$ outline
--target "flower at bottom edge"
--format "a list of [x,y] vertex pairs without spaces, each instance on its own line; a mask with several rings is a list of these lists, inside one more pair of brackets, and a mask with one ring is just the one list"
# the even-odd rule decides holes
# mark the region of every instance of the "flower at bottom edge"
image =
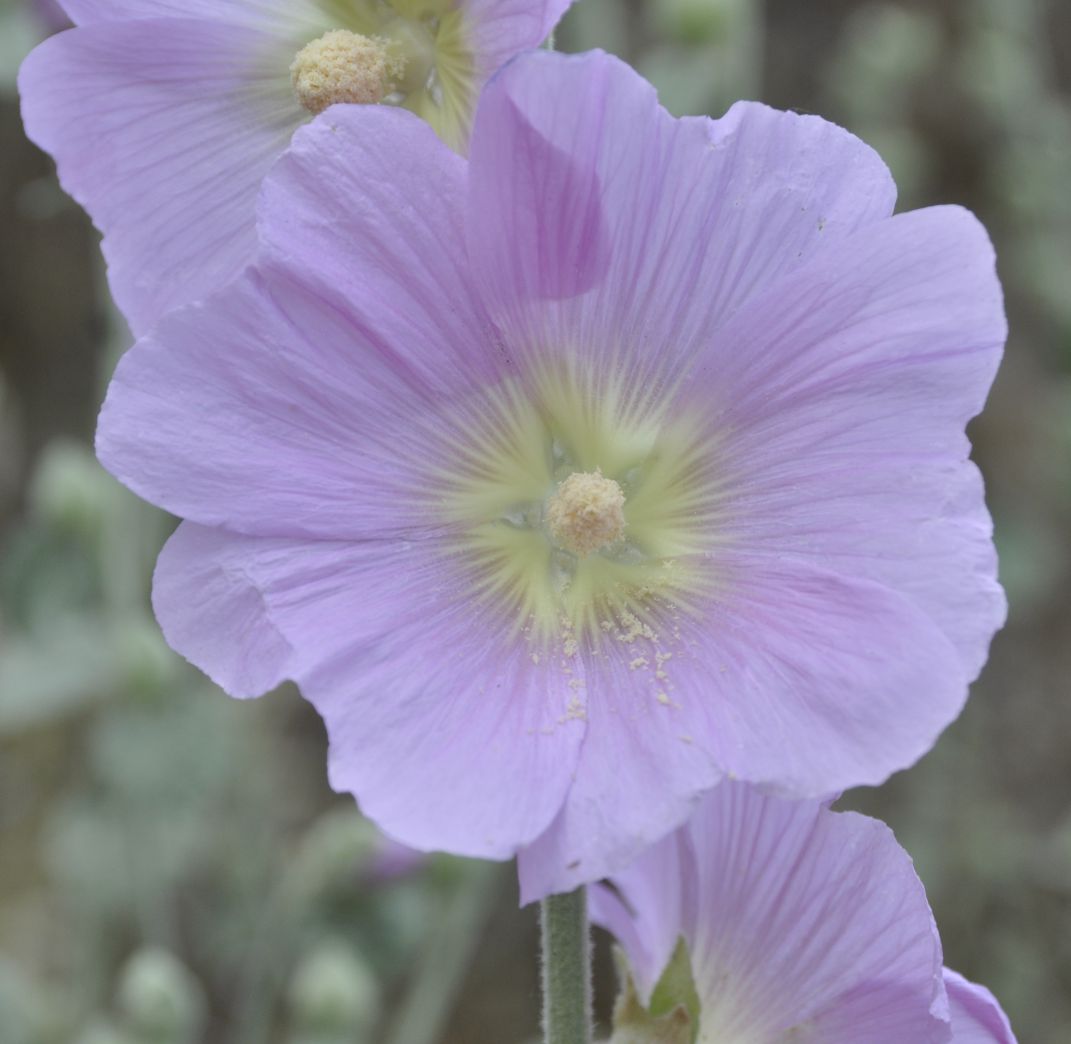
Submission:
[[793,802],[766,796],[745,785],[725,782],[704,798],[687,824],[645,852],[631,866],[590,890],[593,919],[612,933],[625,953],[638,996],[627,1008],[628,992],[619,1007],[620,1040],[656,1040],[673,1011],[690,1032],[681,1038],[701,1044],[902,1044],[906,1041],[963,1044],[1014,1044],[1015,1039],[993,995],[942,967],[940,941],[924,891],[908,857],[884,824],[857,814],[832,812],[822,801]]

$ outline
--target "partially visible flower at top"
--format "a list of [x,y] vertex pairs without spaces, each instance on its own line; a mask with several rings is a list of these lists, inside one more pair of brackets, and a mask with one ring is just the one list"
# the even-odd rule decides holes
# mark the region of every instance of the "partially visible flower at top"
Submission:
[[641,1005],[619,1006],[620,1038],[639,1041],[675,1016],[683,1026],[678,1038],[703,1044],[907,1044],[1016,1044],[1008,1022],[992,995],[942,967],[942,945],[922,886],[907,855],[884,824],[859,814],[831,812],[822,802],[772,799],[743,784],[724,782],[703,800],[687,824],[642,854],[630,867],[590,890],[592,918],[612,933],[625,951]]
[[697,798],[727,774],[801,797],[879,781],[918,758],[959,711],[1005,611],[979,478],[963,428],[983,404],[1006,332],[991,246],[975,218],[955,207],[890,217],[894,188],[880,159],[857,139],[822,120],[741,103],[720,120],[670,118],[642,78],[609,56],[531,53],[514,60],[484,89],[468,161],[449,151],[419,121],[385,107],[338,107],[303,130],[264,184],[260,261],[219,296],[169,317],[121,362],[101,417],[97,451],[107,467],[138,493],[185,519],[159,561],[153,602],[169,642],[235,695],[252,696],[293,677],[328,722],[331,780],[392,836],[414,847],[502,859],[519,850],[525,899],[603,877],[684,820]]
[[334,103],[381,103],[408,109],[427,120],[453,149],[465,151],[479,90],[490,75],[514,54],[541,43],[572,0],[61,0],[77,27],[43,43],[25,60],[18,79],[28,137],[55,158],[62,186],[87,210],[102,233],[113,296],[137,336],[173,307],[200,299],[235,277],[255,252],[255,200],[262,178],[301,124]]

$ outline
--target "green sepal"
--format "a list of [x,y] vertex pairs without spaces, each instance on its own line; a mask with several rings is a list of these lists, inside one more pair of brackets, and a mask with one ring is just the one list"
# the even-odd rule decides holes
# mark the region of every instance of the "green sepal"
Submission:
[[663,1015],[679,1007],[684,1007],[690,1017],[692,1028],[691,1043],[698,1037],[701,1004],[695,984],[689,954],[685,941],[682,936],[678,941],[670,960],[655,986],[651,996],[650,1011],[653,1016]]
[[650,1007],[644,1007],[637,993],[625,956],[620,949],[615,949],[614,956],[622,986],[614,1011],[614,1031],[609,1044],[694,1044],[699,1030],[699,1001],[692,977],[688,953],[682,938],[654,990]]

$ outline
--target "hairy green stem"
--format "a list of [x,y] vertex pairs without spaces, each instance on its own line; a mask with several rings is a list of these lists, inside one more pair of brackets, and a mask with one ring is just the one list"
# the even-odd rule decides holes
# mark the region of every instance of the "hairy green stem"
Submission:
[[551,896],[543,900],[541,906],[543,1013],[544,1044],[591,1044],[591,1000],[590,935],[588,926],[586,892],[581,888],[571,893]]

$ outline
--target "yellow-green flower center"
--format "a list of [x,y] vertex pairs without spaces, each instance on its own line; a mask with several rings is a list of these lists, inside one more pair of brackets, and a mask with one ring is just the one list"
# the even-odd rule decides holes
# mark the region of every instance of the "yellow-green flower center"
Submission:
[[603,550],[617,543],[623,538],[626,524],[624,510],[625,496],[617,482],[603,476],[597,468],[595,472],[575,472],[560,484],[547,505],[546,518],[549,534],[559,547],[581,557]]
[[560,644],[563,649],[592,648],[608,640],[652,645],[649,654],[636,652],[634,659],[658,670],[674,618],[708,593],[712,580],[711,553],[723,537],[723,502],[717,465],[717,449],[700,418],[671,411],[667,401],[655,402],[613,382],[576,372],[567,365],[555,365],[541,373],[505,383],[460,404],[450,421],[448,458],[428,483],[429,507],[456,533],[458,562],[463,565],[475,592],[498,606],[537,645]]
[[290,67],[291,82],[302,107],[316,115],[335,103],[374,104],[383,101],[403,74],[406,62],[405,57],[391,51],[386,40],[380,37],[369,37],[343,29],[336,29],[307,44],[299,51]]
[[467,9],[448,0],[380,0],[367,4],[346,0],[316,0],[322,21],[313,31],[323,34],[314,39],[293,38],[289,78],[296,100],[306,112],[317,115],[333,104],[386,104],[406,108],[428,121],[447,145],[460,152],[466,148],[478,92],[477,72],[472,31]]

